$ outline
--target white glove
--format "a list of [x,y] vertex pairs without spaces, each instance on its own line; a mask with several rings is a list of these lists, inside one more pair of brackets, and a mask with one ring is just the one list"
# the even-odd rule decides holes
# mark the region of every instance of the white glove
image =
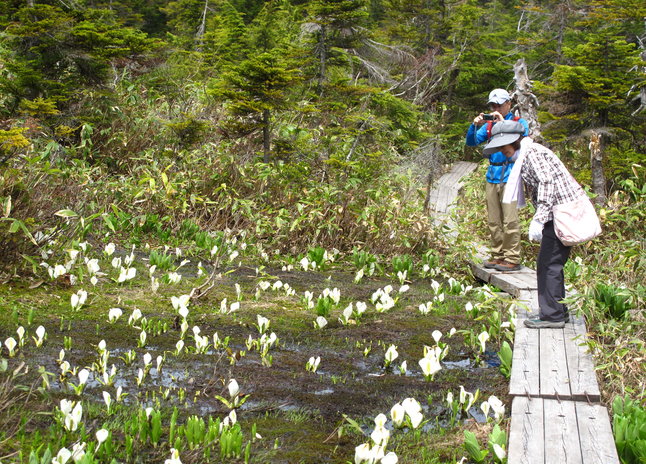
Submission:
[[528,235],[530,241],[540,242],[542,238],[544,225],[536,220],[535,219],[530,222]]

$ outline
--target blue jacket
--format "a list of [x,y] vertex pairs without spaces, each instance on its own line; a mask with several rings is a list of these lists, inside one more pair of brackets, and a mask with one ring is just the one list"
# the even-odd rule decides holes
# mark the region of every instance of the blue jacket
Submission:
[[[509,162],[502,152],[498,151],[489,156],[490,165],[487,171],[486,178],[487,182],[495,184],[503,182],[506,182],[514,164],[513,162]],[[466,146],[476,146],[488,140],[489,136],[486,123],[478,128],[472,123],[469,128],[466,137]],[[524,135],[527,136],[529,132],[528,122],[521,118],[518,121],[525,127],[525,131]],[[505,120],[510,120],[514,118],[514,114],[510,112],[505,116]]]

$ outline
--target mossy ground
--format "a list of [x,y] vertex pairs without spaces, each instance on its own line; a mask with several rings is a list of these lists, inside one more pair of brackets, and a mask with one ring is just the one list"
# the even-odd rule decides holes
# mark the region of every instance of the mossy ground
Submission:
[[[190,414],[224,416],[230,411],[214,395],[227,396],[226,382],[235,377],[248,400],[238,411],[238,419],[247,427],[254,422],[263,438],[252,446],[252,462],[292,463],[343,462],[352,460],[355,446],[369,439],[347,425],[344,415],[369,428],[375,415],[388,412],[394,404],[409,396],[423,403],[425,417],[430,421],[422,432],[394,432],[390,447],[400,455],[400,462],[440,462],[460,456],[461,430],[445,429],[447,412],[442,405],[448,389],[456,393],[461,385],[468,391],[481,390],[481,399],[493,394],[504,398],[507,382],[491,364],[474,365],[476,354],[459,333],[448,339],[450,328],[480,332],[483,322],[473,320],[463,309],[471,295],[450,295],[428,315],[421,314],[416,307],[432,298],[431,278],[414,277],[394,308],[381,314],[370,308],[358,323],[343,325],[336,319],[349,302],[368,301],[375,290],[390,284],[397,290],[400,285],[391,276],[366,277],[359,283],[354,283],[354,271],[340,266],[324,271],[307,272],[266,269],[257,274],[255,266],[240,266],[222,274],[212,291],[190,304],[189,327],[199,326],[202,335],[230,337],[229,347],[202,354],[184,352],[178,356],[172,355],[180,336],[179,319],[169,299],[187,292],[205,278],[187,277],[175,285],[162,284],[157,293],[151,292],[143,265],[133,283],[117,284],[105,277],[94,287],[86,281],[72,288],[61,282],[35,284],[31,282],[5,284],[0,287],[0,338],[15,337],[18,324],[27,328],[29,340],[38,324],[47,328],[47,339],[43,347],[37,349],[30,340],[10,362],[10,366],[24,360],[32,369],[26,379],[37,383],[39,365],[52,374],[49,393],[32,398],[32,411],[47,410],[37,403],[48,403],[51,410],[60,398],[74,396],[59,380],[58,354],[64,345],[64,337],[71,337],[71,347],[64,356],[73,366],[90,367],[97,359],[96,345],[103,339],[119,372],[115,384],[129,393],[123,411],[138,404],[181,409],[183,418]],[[444,369],[431,381],[425,381],[416,362],[423,356],[424,345],[433,345],[432,330],[440,330],[450,347]],[[300,300],[306,289],[317,295],[326,287],[341,289],[341,302],[332,312],[324,329],[314,329],[313,322],[317,315]],[[274,358],[271,367],[264,365],[257,351],[248,351],[244,344],[248,337],[258,338],[256,315],[266,316],[280,341],[269,353]],[[33,419],[20,435],[27,443],[3,442],[3,455],[19,450],[27,453],[52,420]],[[101,385],[92,376],[82,396],[98,405],[90,429],[116,419],[101,417],[101,391],[115,389]],[[166,356],[161,374],[153,367],[140,388],[135,380],[144,353]],[[141,329],[126,323],[134,308],[140,309],[151,327],[145,347],[137,345]],[[298,294],[289,297],[282,291],[265,290],[257,300],[254,295],[259,280],[287,282]],[[229,315],[219,313],[221,300],[236,301],[235,283],[241,285],[241,309]],[[88,302],[77,312],[70,308],[70,295],[81,287],[89,292]],[[384,369],[384,352],[391,343],[397,346],[399,357],[391,368]],[[112,325],[106,320],[109,308],[122,307],[124,315]],[[307,372],[304,366],[311,356],[322,358],[317,373]],[[125,351],[135,350],[138,358],[128,367],[123,361]],[[406,359],[409,371],[402,376],[397,366]],[[157,452],[147,456],[150,463],[161,459]],[[168,329],[155,335],[154,326]],[[189,328],[185,345],[192,346]],[[489,350],[496,350],[498,344],[492,340]],[[453,361],[464,368],[448,368]],[[197,455],[187,462],[201,462]]]

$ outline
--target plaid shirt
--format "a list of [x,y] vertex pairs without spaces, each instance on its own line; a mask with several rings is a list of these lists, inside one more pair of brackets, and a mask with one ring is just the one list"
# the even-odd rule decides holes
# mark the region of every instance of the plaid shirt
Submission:
[[526,156],[521,169],[521,176],[526,189],[527,197],[531,199],[536,209],[534,219],[544,224],[553,219],[552,209],[554,205],[564,204],[575,200],[587,194],[585,192],[568,171],[558,157],[549,149],[537,143],[531,143],[527,148]]

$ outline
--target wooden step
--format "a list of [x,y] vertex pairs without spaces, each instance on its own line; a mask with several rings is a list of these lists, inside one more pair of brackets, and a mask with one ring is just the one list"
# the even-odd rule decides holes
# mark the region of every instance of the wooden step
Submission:
[[474,275],[479,279],[487,283],[495,286],[509,294],[517,298],[526,290],[537,290],[537,284],[535,271],[522,265],[520,271],[508,272],[503,272],[492,269],[483,268],[482,263],[471,263],[471,268]]

